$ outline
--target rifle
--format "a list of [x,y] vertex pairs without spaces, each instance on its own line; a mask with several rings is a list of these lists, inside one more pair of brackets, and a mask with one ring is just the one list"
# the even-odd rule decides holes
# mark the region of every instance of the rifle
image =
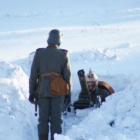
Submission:
[[[64,102],[63,111],[63,115],[67,115],[67,112],[71,112],[70,103],[69,104],[69,99],[66,99],[65,97]],[[70,94],[70,93],[69,92],[69,94]]]
[[37,116],[37,110],[38,98],[38,93],[37,95],[39,84],[39,77],[40,77],[38,73],[37,81],[36,81],[35,94],[35,98],[34,102],[35,106],[35,116]]

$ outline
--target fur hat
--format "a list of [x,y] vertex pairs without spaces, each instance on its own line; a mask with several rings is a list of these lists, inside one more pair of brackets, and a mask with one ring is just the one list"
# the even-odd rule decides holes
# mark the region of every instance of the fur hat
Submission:
[[98,78],[96,74],[91,71],[93,70],[90,69],[88,74],[86,76],[86,80],[87,82],[94,81],[98,81]]

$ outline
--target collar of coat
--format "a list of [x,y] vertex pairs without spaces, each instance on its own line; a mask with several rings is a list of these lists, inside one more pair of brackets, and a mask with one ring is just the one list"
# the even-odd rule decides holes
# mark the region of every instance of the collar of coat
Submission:
[[48,45],[48,47],[53,48],[58,48],[60,46],[56,45]]

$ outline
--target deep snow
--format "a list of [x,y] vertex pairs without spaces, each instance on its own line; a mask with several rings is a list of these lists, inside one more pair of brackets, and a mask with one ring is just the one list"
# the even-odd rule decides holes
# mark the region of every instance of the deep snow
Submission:
[[56,140],[140,140],[140,102],[139,104],[140,96],[140,80],[140,65],[140,40],[139,38],[140,30],[139,26],[140,22],[139,18],[140,14],[140,0],[125,0],[113,1],[109,0],[103,1],[84,0],[70,1],[64,0],[56,1],[44,0],[40,1],[36,0],[25,1],[9,0],[0,0],[0,20],[1,24],[0,31],[0,140],[37,140],[37,117],[34,116],[34,106],[28,102],[28,80],[32,61],[35,50],[40,47],[46,47],[47,43],[46,42],[49,31],[54,28],[57,28],[61,30],[63,34],[63,43],[60,47],[68,50],[71,63],[73,88],[72,91],[72,103],[77,100],[80,89],[80,84],[78,80],[77,71],[80,69],[84,69],[87,74],[90,68],[98,75],[99,79],[108,83],[114,88],[115,93],[107,98],[105,103],[98,109],[91,108],[82,110],[77,110],[75,115],[73,111],[67,115],[63,117],[63,135],[55,135]]

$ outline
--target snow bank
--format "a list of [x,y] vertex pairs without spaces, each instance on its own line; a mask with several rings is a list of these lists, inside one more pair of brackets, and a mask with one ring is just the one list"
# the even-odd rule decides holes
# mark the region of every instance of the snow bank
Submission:
[[[0,132],[0,138],[1,140],[5,139],[7,140],[13,138],[11,139],[17,140],[21,140],[26,136],[27,136],[26,139],[29,140],[32,138],[33,138],[33,133],[29,134],[30,131],[34,132],[36,129],[35,130],[36,121],[33,114],[33,106],[30,105],[28,101],[28,78],[27,76],[19,66],[13,65],[4,61],[0,60],[0,121],[1,119],[0,124],[1,127]],[[37,138],[36,134],[38,132],[35,132],[35,135]]]
[[[77,110],[77,115],[75,116],[81,116],[82,112],[83,113],[85,118],[78,124],[80,125],[73,125],[72,124],[71,129],[69,129],[66,134],[67,138],[64,136],[56,136],[56,140],[60,140],[60,137],[65,139],[65,138],[69,140],[102,140],[100,139],[107,140],[134,140],[139,140],[140,136],[139,129],[140,131],[140,119],[139,121],[140,115],[139,109],[140,107],[140,101],[139,103],[140,97],[139,80],[140,76],[130,79],[131,82],[129,83],[125,89],[112,95],[108,97],[106,101],[101,107],[101,108],[93,110],[86,109],[87,111],[83,110]],[[88,114],[86,114],[87,112],[88,111]],[[67,137],[68,137],[69,135],[69,139]]]

